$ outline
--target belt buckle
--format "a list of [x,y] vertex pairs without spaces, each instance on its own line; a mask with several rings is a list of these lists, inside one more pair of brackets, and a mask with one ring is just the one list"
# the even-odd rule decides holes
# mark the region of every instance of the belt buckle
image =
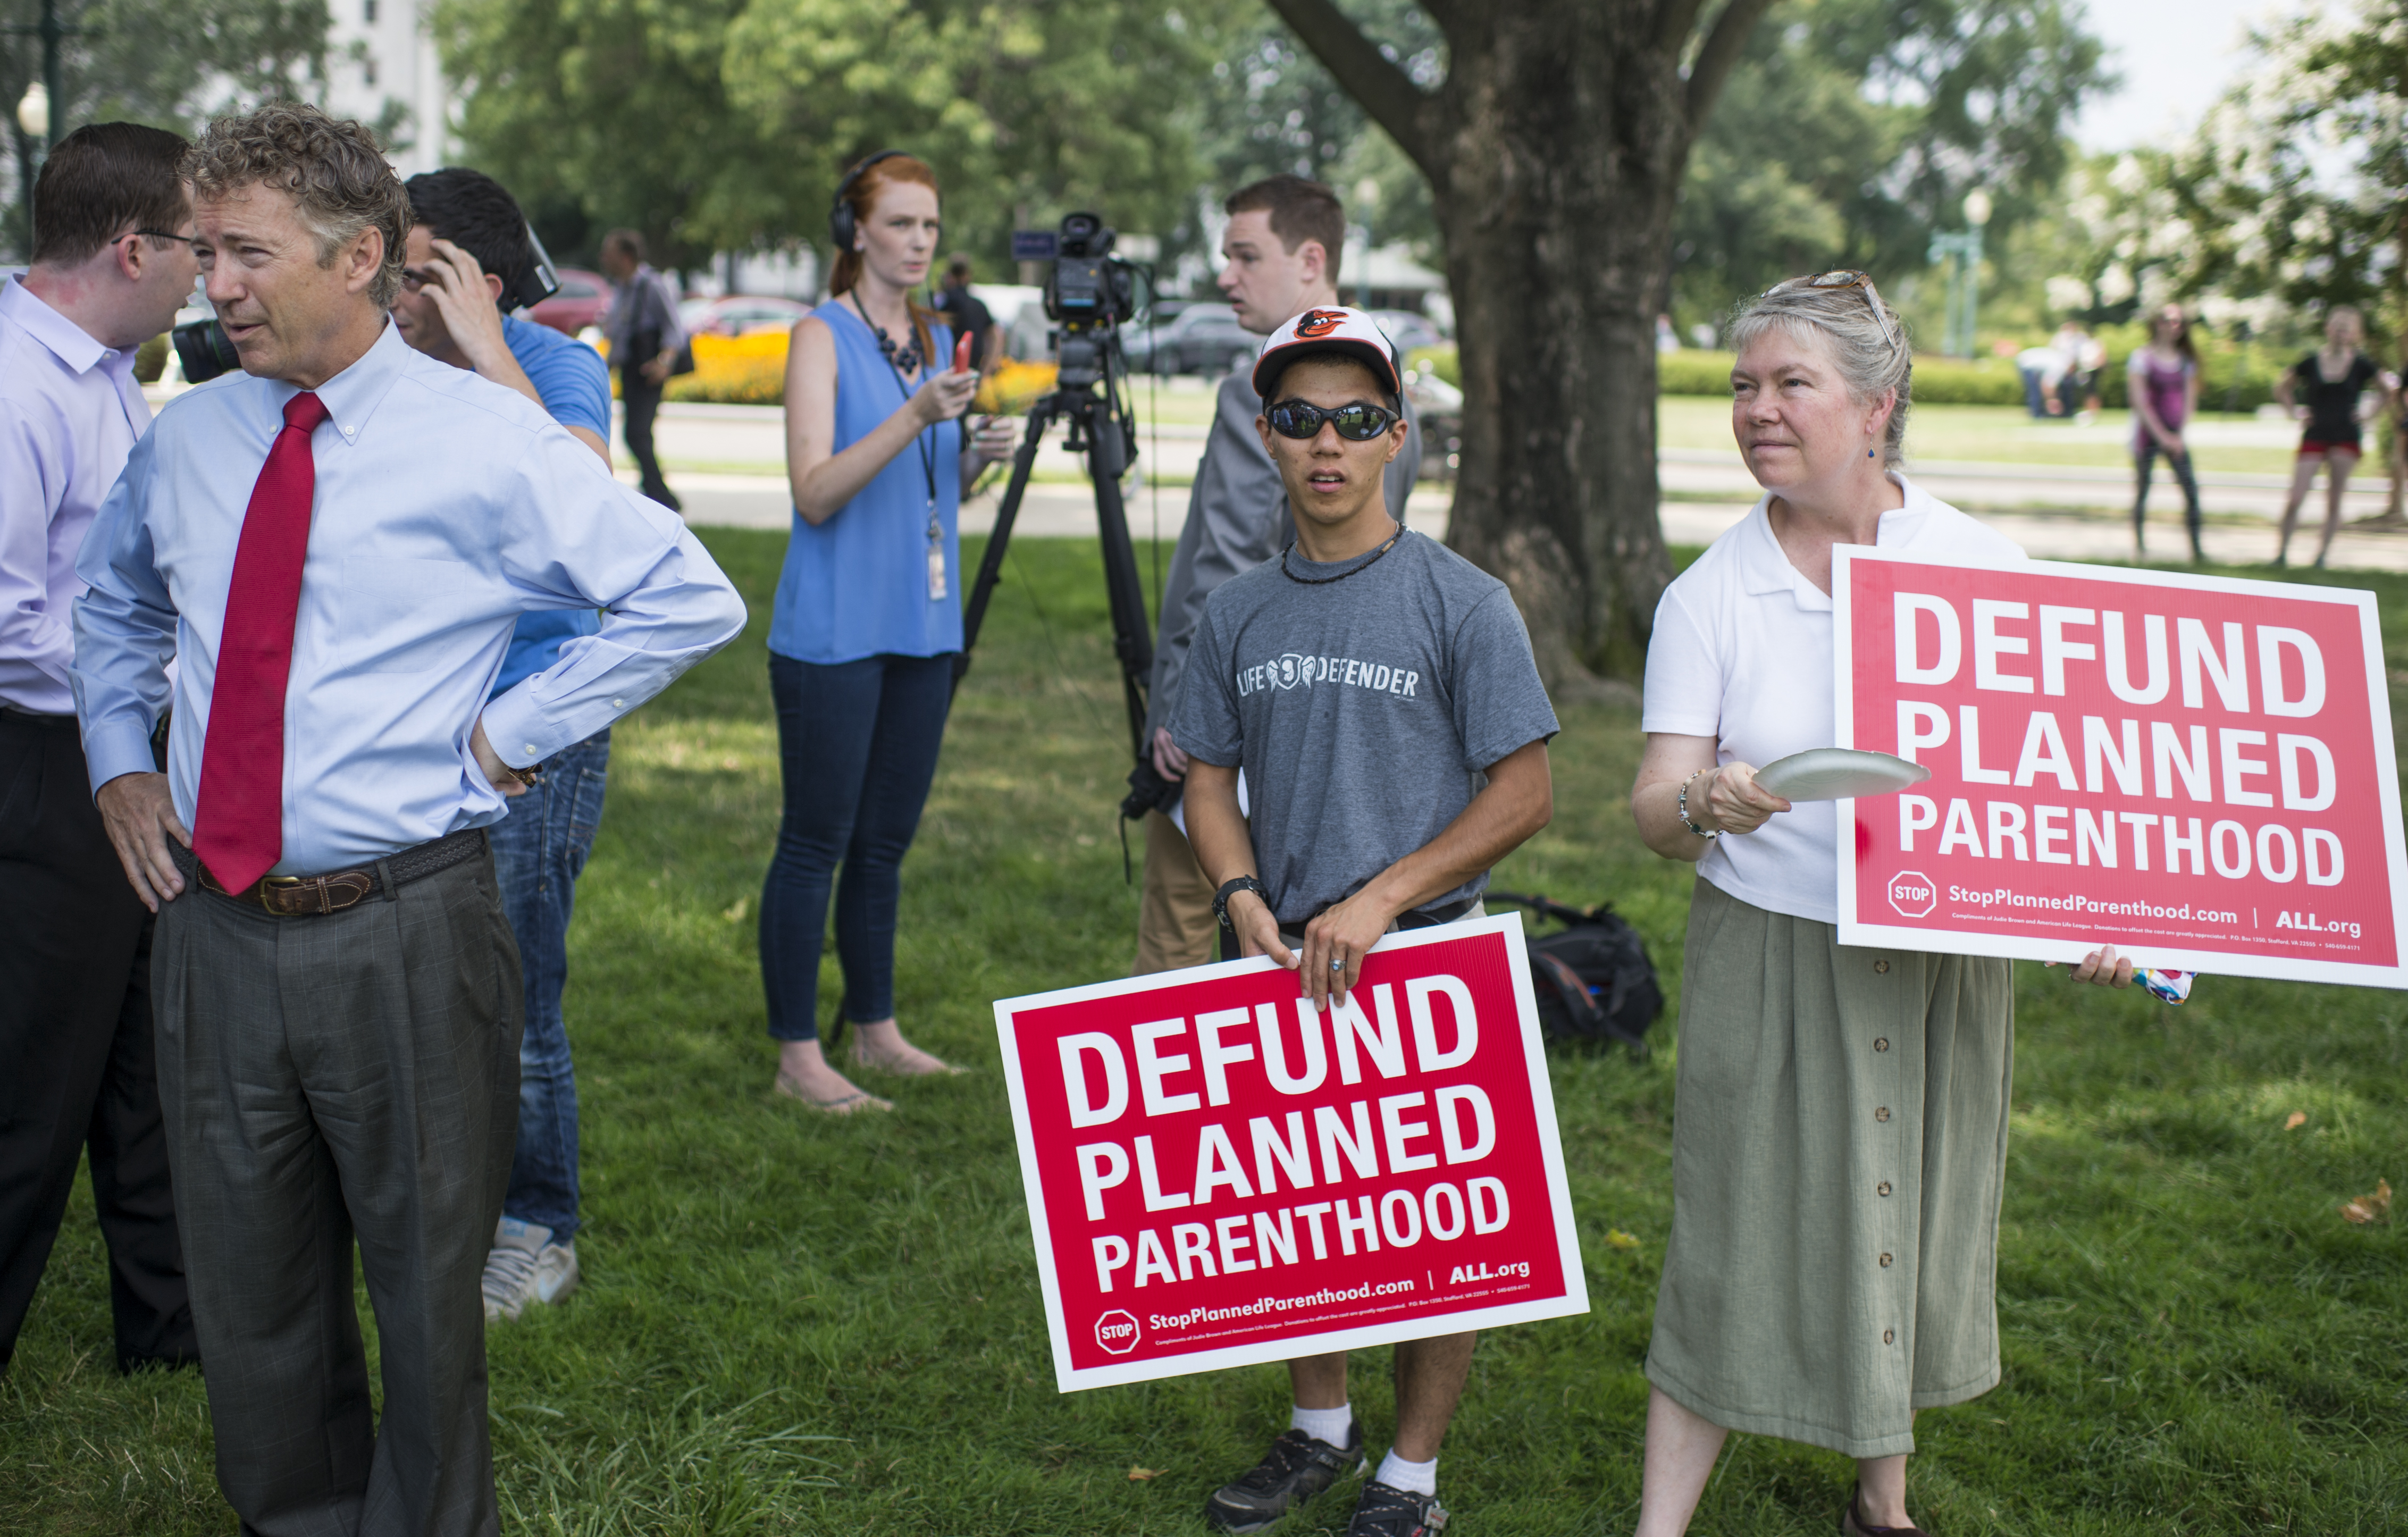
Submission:
[[315,878],[294,876],[265,876],[260,881],[258,899],[264,910],[280,916],[291,915],[269,899],[269,890],[289,891],[310,883]]

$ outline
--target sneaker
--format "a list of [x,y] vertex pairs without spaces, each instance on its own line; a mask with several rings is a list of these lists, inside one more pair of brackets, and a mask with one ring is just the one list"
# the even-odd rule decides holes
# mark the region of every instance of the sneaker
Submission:
[[1389,1487],[1375,1480],[1365,1484],[1348,1530],[1348,1537],[1425,1537],[1442,1532],[1450,1516],[1434,1495],[1426,1496]]
[[487,1323],[517,1319],[528,1302],[550,1304],[562,1300],[576,1289],[581,1277],[573,1243],[552,1244],[550,1228],[506,1217],[500,1219],[480,1283]]
[[1350,1472],[1359,1472],[1363,1466],[1361,1426],[1350,1422],[1347,1445],[1340,1447],[1312,1437],[1294,1427],[1278,1436],[1262,1460],[1245,1475],[1215,1491],[1205,1507],[1207,1521],[1218,1531],[1241,1534],[1265,1530],[1296,1507],[1324,1491]]

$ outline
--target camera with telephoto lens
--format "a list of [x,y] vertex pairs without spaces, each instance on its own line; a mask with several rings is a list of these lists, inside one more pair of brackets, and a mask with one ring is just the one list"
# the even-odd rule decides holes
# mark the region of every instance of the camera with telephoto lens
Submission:
[[1074,211],[1062,219],[1058,231],[1015,231],[1012,239],[1014,260],[1052,263],[1042,289],[1044,314],[1059,325],[1059,379],[1066,388],[1082,388],[1102,378],[1105,339],[1138,312],[1138,267],[1111,253],[1117,236],[1096,214]]
[[[175,325],[169,335],[186,383],[198,384],[241,367],[240,358],[220,322],[212,316]],[[520,308],[531,308],[560,290],[556,266],[529,223],[526,228],[530,257],[500,296],[499,307],[505,313]]]

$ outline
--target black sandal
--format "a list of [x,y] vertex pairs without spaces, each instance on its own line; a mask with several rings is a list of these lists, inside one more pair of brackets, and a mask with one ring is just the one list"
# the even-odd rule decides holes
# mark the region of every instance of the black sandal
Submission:
[[1928,1537],[1919,1529],[1912,1526],[1897,1527],[1876,1526],[1861,1522],[1857,1515],[1860,1487],[1852,1487],[1851,1497],[1840,1518],[1839,1529],[1843,1537]]

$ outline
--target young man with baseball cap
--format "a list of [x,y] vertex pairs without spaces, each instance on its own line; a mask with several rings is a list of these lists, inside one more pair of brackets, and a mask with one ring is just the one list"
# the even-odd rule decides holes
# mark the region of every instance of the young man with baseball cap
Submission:
[[[1146,812],[1139,941],[1133,973],[1143,975],[1211,960],[1214,932],[1208,884],[1186,840],[1178,795],[1186,762],[1168,732],[1197,625],[1211,595],[1227,578],[1270,560],[1294,535],[1278,475],[1255,426],[1262,404],[1250,371],[1240,370],[1220,381],[1214,421],[1193,484],[1189,510],[1165,581],[1143,738],[1149,764],[1168,788],[1160,808]],[[1320,182],[1284,173],[1255,181],[1229,196],[1219,285],[1243,329],[1265,338],[1307,309],[1335,309],[1346,220],[1336,192]],[[1422,454],[1419,435],[1408,409],[1404,450],[1385,467],[1383,484],[1387,510],[1401,522]]]
[[[1253,376],[1265,406],[1256,426],[1294,511],[1294,542],[1271,561],[1224,582],[1205,605],[1170,732],[1187,757],[1187,828],[1223,922],[1245,955],[1266,955],[1298,971],[1303,993],[1323,1007],[1356,984],[1363,955],[1386,933],[1476,915],[1490,867],[1549,822],[1553,804],[1546,742],[1557,730],[1520,617],[1504,584],[1388,514],[1382,474],[1406,445],[1394,347],[1359,310],[1309,309],[1270,337]],[[1466,1333],[1397,1344],[1395,1444],[1357,1498],[1349,1537],[1421,1537],[1447,1524],[1435,1492],[1437,1454],[1469,1371],[1475,1336]],[[1362,1431],[1349,1405],[1345,1353],[1292,1359],[1292,1422],[1255,1468],[1210,1497],[1207,1519],[1227,1532],[1261,1531],[1364,1462]],[[1237,802],[1240,766],[1253,787],[1251,825]]]

